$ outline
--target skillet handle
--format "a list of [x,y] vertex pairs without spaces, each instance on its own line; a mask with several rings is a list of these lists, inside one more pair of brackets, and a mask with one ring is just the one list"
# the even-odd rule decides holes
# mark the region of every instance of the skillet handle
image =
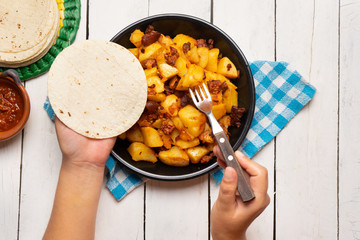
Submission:
[[224,159],[227,165],[234,168],[238,176],[237,185],[238,190],[241,198],[243,202],[247,202],[250,201],[255,198],[255,196],[253,192],[249,183],[249,176],[246,171],[244,171],[240,165],[230,144],[225,133],[224,132],[221,132],[214,134],[215,137]]

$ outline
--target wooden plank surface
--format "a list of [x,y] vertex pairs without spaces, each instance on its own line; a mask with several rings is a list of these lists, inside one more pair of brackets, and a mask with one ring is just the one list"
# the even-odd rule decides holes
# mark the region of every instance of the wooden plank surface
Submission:
[[0,239],[17,239],[18,221],[19,201],[20,179],[21,159],[22,137],[22,133],[19,133],[17,136],[5,142],[0,142],[0,175],[1,173],[0,183]]
[[[23,159],[22,164],[23,168],[22,175],[22,181],[20,213],[19,239],[41,239],[48,222],[52,208],[59,172],[61,161],[61,153],[58,146],[54,125],[47,115],[43,108],[43,104],[46,98],[47,88],[47,79],[48,73],[26,82],[26,88],[30,97],[31,105],[31,110],[30,117],[24,132],[23,155]],[[85,39],[86,33],[86,0],[82,0],[82,17],[77,38],[76,40]]]
[[360,129],[359,125],[360,119],[360,112],[359,108],[360,100],[358,92],[360,88],[359,76],[360,54],[360,0],[354,1],[342,0],[340,7],[340,68],[340,107],[339,130],[340,134],[339,139],[339,239],[346,239],[353,240],[360,239],[360,152],[359,148],[360,142]]
[[[360,102],[357,92],[360,86],[357,76],[357,69],[360,62],[360,0],[310,0],[298,1],[292,0],[260,1],[209,0],[172,2],[161,0],[139,0],[129,1],[107,0],[82,0],[82,18],[77,40],[82,40],[86,38],[109,40],[122,28],[141,18],[158,13],[175,12],[198,16],[213,23],[221,28],[235,40],[250,61],[259,60],[281,60],[290,62],[305,78],[315,85],[318,90],[310,105],[300,112],[278,136],[276,142],[270,143],[252,159],[269,169],[269,194],[273,201],[262,216],[255,221],[248,231],[248,239],[360,239],[360,230],[359,151],[357,147],[360,143],[359,131],[360,113],[357,107]],[[26,82],[32,105],[31,115],[23,134],[0,144],[0,239],[40,239],[47,224],[52,206],[61,160],[61,154],[58,148],[54,126],[42,108],[46,95],[46,84],[47,74]],[[211,178],[206,175],[200,178],[182,182],[171,182],[151,181],[135,190],[120,202],[116,201],[104,185],[101,196],[96,227],[96,239],[209,239],[208,210],[217,198],[218,188]],[[89,24],[87,29],[87,5],[89,1]]]
[[[274,25],[275,21],[274,10],[274,2],[268,0],[264,5],[264,1],[259,0],[253,1],[248,1],[244,0],[238,1],[224,0],[214,0],[214,6],[213,23],[227,33],[238,45],[244,53],[249,62],[257,60],[268,60],[273,61],[275,58],[275,38]],[[268,193],[271,198],[271,203],[263,214],[252,224],[247,233],[248,239],[273,239],[273,216],[274,210],[273,206],[274,200],[273,198],[274,194],[274,142],[272,141],[252,159],[264,166],[268,169],[269,177],[269,184]],[[217,198],[219,187],[212,182],[211,185],[211,206]],[[256,28],[250,23],[256,23]],[[261,8],[257,7],[261,4]]]
[[[145,239],[150,240],[173,239],[208,239],[208,179],[206,175],[203,177],[186,181],[176,182],[148,181],[146,188],[146,225],[145,223],[146,231]],[[181,4],[172,4],[168,1],[162,0],[149,0],[149,15],[172,12],[177,13],[190,14],[201,18],[210,21],[210,7],[211,2],[207,0],[194,1],[190,0],[181,1]]]
[[[115,235],[119,239],[143,239],[144,234],[143,230],[144,208],[144,187],[140,186],[119,202],[113,196],[104,184],[101,195],[99,205],[96,226],[96,239],[113,239]],[[89,0],[89,14],[88,35],[89,39],[95,39],[110,40],[119,31],[131,23],[139,19],[147,16],[148,10],[148,2],[145,0],[127,1],[107,0],[105,1]]]
[[289,61],[304,77],[319,89],[308,107],[304,108],[277,137],[276,156],[276,239],[337,239],[337,128],[338,58],[338,0],[311,0],[299,1],[277,0],[276,19],[276,48],[277,60]]

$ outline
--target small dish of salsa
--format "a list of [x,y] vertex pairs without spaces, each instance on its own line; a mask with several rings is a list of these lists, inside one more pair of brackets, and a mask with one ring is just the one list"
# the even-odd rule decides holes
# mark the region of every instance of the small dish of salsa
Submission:
[[24,106],[23,99],[18,90],[16,86],[10,82],[0,81],[0,132],[6,131],[12,128],[18,124],[21,119],[24,112]]
[[8,70],[0,74],[0,141],[7,139],[15,135],[22,130],[28,118],[30,110],[30,103],[29,98],[25,89],[22,85],[18,75],[15,70]]

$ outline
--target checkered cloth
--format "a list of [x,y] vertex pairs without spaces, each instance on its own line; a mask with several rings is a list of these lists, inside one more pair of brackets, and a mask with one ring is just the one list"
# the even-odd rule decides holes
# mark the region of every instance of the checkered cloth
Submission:
[[[250,158],[274,138],[297,113],[311,100],[315,93],[315,88],[304,80],[304,79],[298,72],[294,70],[286,62],[255,61],[249,65],[254,77],[256,91],[256,104],[253,122],[245,139],[239,149],[241,151]],[[139,176],[126,168],[111,156],[110,156],[106,164],[108,170],[106,175],[107,177],[107,186],[117,200],[120,200],[135,188],[148,179]],[[223,174],[222,170],[218,169],[210,173],[217,183],[221,181]],[[55,115],[47,99],[44,105],[44,107],[51,119],[55,120]]]

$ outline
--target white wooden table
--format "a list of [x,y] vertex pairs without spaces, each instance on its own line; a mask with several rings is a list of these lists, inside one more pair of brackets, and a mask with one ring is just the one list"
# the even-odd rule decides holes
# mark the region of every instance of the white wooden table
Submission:
[[[159,13],[172,12],[190,14],[212,22],[230,35],[238,44],[249,60],[265,60],[288,61],[318,89],[314,99],[298,114],[281,133],[252,159],[267,167],[269,171],[269,192],[271,203],[264,213],[254,223],[248,231],[249,239],[320,239],[333,240],[360,239],[360,115],[358,91],[360,87],[359,73],[360,59],[360,0],[183,0],[179,1],[159,0],[82,0],[82,19],[76,40],[93,39],[109,39],[127,25],[141,18]],[[0,143],[0,239],[40,239],[47,225],[52,206],[61,160],[61,154],[58,148],[54,126],[42,108],[46,95],[47,74],[25,83],[31,102],[31,114],[23,133],[8,141]],[[143,239],[150,240],[173,239],[209,239],[209,211],[217,196],[218,189],[209,175],[195,179],[181,182],[150,181],[135,190],[119,203],[104,186],[100,201],[96,229],[96,239]]]

